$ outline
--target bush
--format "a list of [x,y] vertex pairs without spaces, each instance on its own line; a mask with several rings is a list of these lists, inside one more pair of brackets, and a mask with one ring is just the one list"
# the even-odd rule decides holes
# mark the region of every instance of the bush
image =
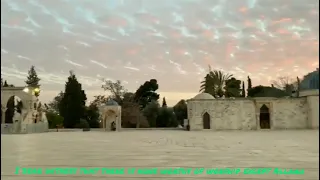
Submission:
[[58,127],[56,126],[59,126],[63,124],[63,122],[64,118],[61,116],[55,113],[51,112],[47,112],[46,115],[49,125],[49,128],[53,129]]
[[157,127],[176,127],[178,126],[178,122],[172,108],[162,107],[159,111],[156,123]]
[[84,119],[80,119],[80,121],[76,126],[76,128],[80,128],[84,130],[85,131],[89,131],[90,130],[90,126],[88,122],[86,122],[88,121]]

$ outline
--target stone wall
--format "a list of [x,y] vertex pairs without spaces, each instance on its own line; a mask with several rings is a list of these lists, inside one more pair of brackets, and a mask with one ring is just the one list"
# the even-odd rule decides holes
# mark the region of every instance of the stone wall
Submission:
[[[188,118],[190,121],[190,130],[199,130],[203,129],[203,115],[206,111],[210,116],[210,126],[212,130],[253,130],[260,129],[259,116],[261,105],[266,104],[269,108],[271,129],[304,129],[308,127],[308,114],[309,106],[307,98],[280,98],[282,99],[274,98],[241,98],[237,99],[225,99],[203,100],[192,100],[188,101]],[[319,116],[316,113],[312,116]]]
[[23,134],[34,133],[38,133],[49,132],[48,125],[48,123],[46,122],[38,122],[40,123],[32,124],[23,124],[25,123],[19,124],[14,124],[16,123],[10,124],[1,124],[1,134]]
[[202,116],[206,111],[210,116],[211,124],[210,122],[211,129],[216,130],[230,130],[245,129],[249,130],[252,129],[256,129],[256,123],[254,103],[249,100],[237,100],[215,99],[217,100],[212,100],[190,101],[188,103],[188,117],[190,120],[190,130],[198,130],[203,129],[203,121]]
[[271,110],[272,116],[271,120],[272,122],[272,128],[275,129],[306,129],[307,127],[308,113],[308,106],[306,98],[289,98],[287,99],[276,99],[272,101],[272,112]]
[[308,95],[307,100],[309,106],[308,113],[308,120],[309,118],[308,124],[309,128],[316,129],[320,128],[319,127],[319,96],[309,96]]

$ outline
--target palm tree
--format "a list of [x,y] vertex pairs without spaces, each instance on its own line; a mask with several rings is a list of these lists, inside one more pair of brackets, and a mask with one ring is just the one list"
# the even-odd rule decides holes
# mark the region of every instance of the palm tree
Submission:
[[204,93],[208,93],[212,95],[213,96],[215,96],[215,86],[214,82],[215,83],[213,78],[208,74],[207,74],[204,79],[205,80],[201,82],[200,91],[200,92]]
[[224,95],[224,91],[223,91],[225,84],[226,80],[228,80],[234,75],[230,74],[226,73],[228,74],[226,74],[221,71],[215,70],[209,72],[210,76],[214,78],[215,84],[216,96],[221,97]]
[[205,78],[205,80],[201,82],[200,91],[201,92],[205,92],[210,94],[214,96],[215,97],[221,97],[224,95],[224,91],[225,81],[230,79],[233,75],[228,73],[226,74],[221,71],[216,70],[212,71],[210,65],[209,67],[209,71]]

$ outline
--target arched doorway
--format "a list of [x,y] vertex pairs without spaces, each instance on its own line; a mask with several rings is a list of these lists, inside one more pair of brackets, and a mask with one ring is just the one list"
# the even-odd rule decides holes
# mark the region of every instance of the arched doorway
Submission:
[[117,113],[113,110],[108,110],[105,115],[105,118],[103,124],[103,128],[105,128],[109,130],[114,130],[116,128],[115,125],[117,118]]
[[17,96],[11,96],[8,100],[6,106],[7,110],[5,112],[5,123],[9,123],[7,124],[13,123],[13,118],[15,114],[15,112],[19,113],[21,114],[23,106],[21,98],[20,98]]
[[210,129],[210,116],[206,111],[203,115],[203,129]]
[[6,106],[7,110],[5,112],[5,123],[8,124],[12,124],[13,122],[13,118],[15,110],[15,98],[16,97],[12,96],[8,99]]
[[260,109],[260,129],[269,129],[271,128],[270,123],[270,115],[269,108],[264,104],[263,104]]

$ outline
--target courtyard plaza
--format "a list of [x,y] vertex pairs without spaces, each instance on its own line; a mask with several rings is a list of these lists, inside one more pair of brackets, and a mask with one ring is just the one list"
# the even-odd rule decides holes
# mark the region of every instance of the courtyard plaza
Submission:
[[[1,180],[8,180],[93,180],[97,179],[124,180],[150,180],[154,179],[175,180],[211,179],[220,180],[278,180],[282,179],[303,180],[319,180],[319,130],[247,131],[196,131],[152,130],[128,130],[119,132],[56,132],[33,134],[21,134],[1,135]],[[201,174],[164,175],[160,174],[151,175],[141,174],[103,174],[99,173],[91,175],[76,174],[72,175],[15,175],[16,166],[32,168],[74,167],[85,168],[95,167],[114,168],[134,168],[138,169],[153,168],[165,169],[172,168],[203,168],[207,169],[216,168],[238,168],[242,170],[246,168],[270,168],[293,169],[304,169],[304,174],[296,175],[281,175],[271,172],[267,174],[209,174],[205,171]]]

